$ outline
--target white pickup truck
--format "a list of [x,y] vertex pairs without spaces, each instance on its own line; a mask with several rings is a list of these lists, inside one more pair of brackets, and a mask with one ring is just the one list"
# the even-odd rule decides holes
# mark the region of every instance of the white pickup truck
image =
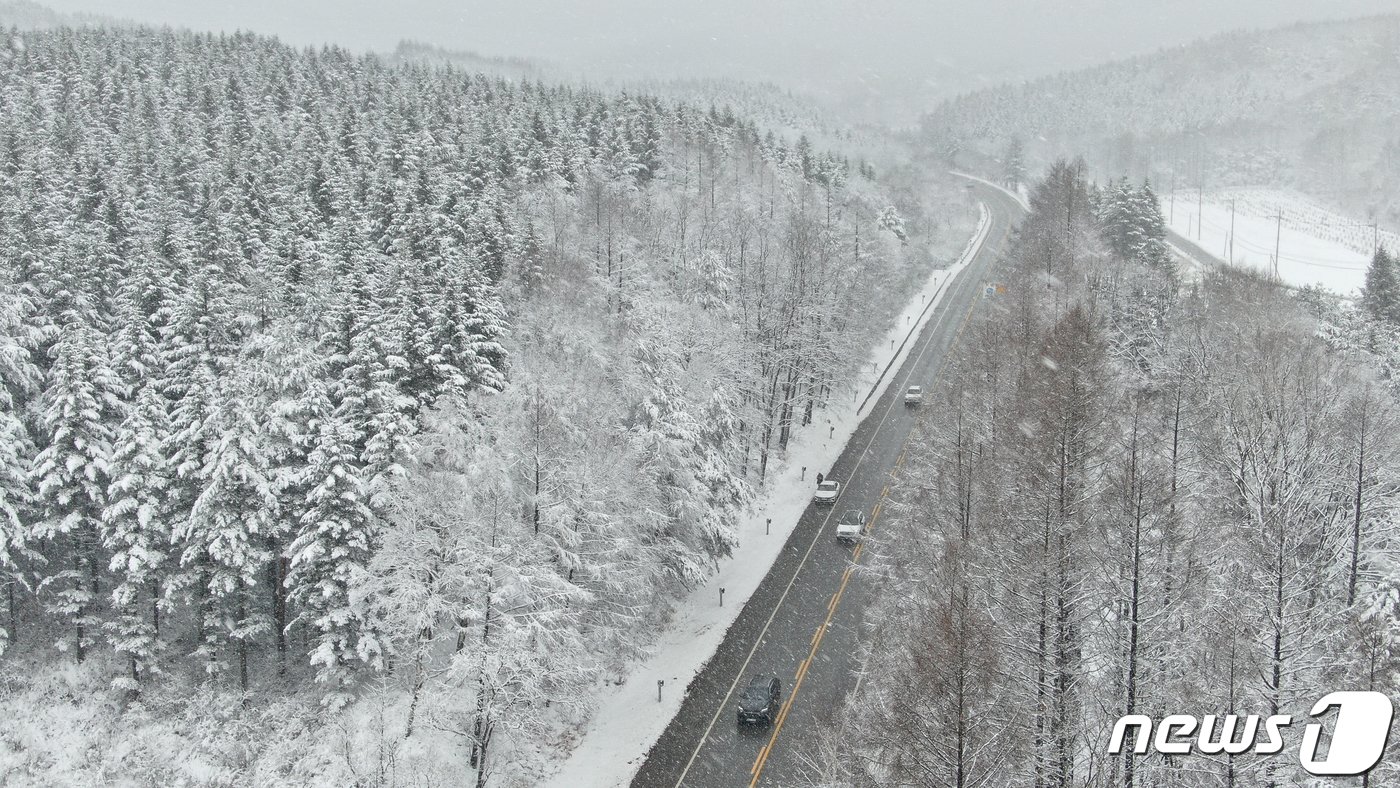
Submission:
[[836,537],[838,541],[854,542],[860,540],[865,534],[867,523],[866,515],[860,510],[847,510],[838,519],[836,529]]

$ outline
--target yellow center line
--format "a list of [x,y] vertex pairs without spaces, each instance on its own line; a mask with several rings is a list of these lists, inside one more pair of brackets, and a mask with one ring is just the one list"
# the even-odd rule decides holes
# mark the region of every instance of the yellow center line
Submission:
[[810,649],[808,659],[809,663],[814,658],[826,632],[829,628],[830,624],[830,615],[827,620],[822,626],[818,628],[817,635]]
[[839,602],[840,598],[847,586],[852,576],[851,567],[843,574],[842,581],[838,589],[837,596],[837,605],[833,606],[833,612],[828,614],[828,621],[834,613],[834,609],[839,606]]
[[[749,788],[754,788],[761,777],[763,770],[801,687],[822,640],[837,610],[855,568],[854,562],[858,560],[863,547],[862,543],[857,545],[853,555],[853,563],[844,572],[841,584],[830,600],[826,619],[814,634],[808,656],[800,665],[792,691],[781,709],[768,743],[762,748],[751,769],[752,778]],[[882,491],[867,528],[867,532],[873,531],[874,525],[889,491],[887,483]],[[955,334],[950,347],[958,342],[978,302],[974,299]],[[913,435],[912,431],[904,440],[897,463],[901,466]],[[932,383],[937,383],[948,360],[946,354],[935,371]]]
[[794,685],[774,724],[774,729],[769,741],[760,752],[751,769],[752,778],[750,788],[755,786],[761,775],[771,752],[783,727],[813,660],[835,613],[836,608],[853,572],[854,566],[847,568],[841,585],[833,599],[834,603],[826,619],[815,633],[808,656],[800,665]]
[[751,769],[752,778],[750,788],[756,784],[761,775],[769,755],[784,724],[802,683],[805,678],[812,656],[820,642],[820,635],[824,629],[818,629],[818,636],[815,640],[808,658],[800,666],[793,688],[782,708],[774,724],[774,732],[769,741],[760,752]]
[[[853,563],[845,569],[840,585],[828,604],[828,615],[814,635],[808,657],[800,665],[794,685],[774,724],[774,729],[767,744],[761,749],[751,769],[752,778],[748,788],[755,788],[761,777],[767,761],[775,745],[825,633],[839,608],[840,601],[852,576],[863,545],[857,545],[852,557]],[[873,511],[871,520],[867,527],[867,532],[873,531],[875,521],[891,488],[886,484]],[[955,334],[949,348],[957,344],[978,302],[974,300]],[[930,387],[940,378],[947,362],[946,354],[935,371]],[[902,444],[900,456],[901,462],[914,433],[912,429]]]

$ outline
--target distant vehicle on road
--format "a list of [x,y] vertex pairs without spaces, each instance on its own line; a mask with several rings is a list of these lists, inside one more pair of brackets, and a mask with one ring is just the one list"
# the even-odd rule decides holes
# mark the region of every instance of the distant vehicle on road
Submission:
[[818,504],[834,504],[840,492],[840,482],[828,479],[817,485],[813,500]]
[[904,402],[906,405],[913,406],[921,404],[923,397],[923,390],[922,386],[909,386],[904,396]]
[[845,541],[852,542],[860,540],[865,533],[867,525],[867,519],[864,511],[854,510],[846,510],[838,520],[836,528],[836,536],[838,541]]
[[781,681],[774,675],[761,675],[753,677],[747,687],[740,693],[737,714],[738,724],[755,723],[771,724],[774,720],[781,704]]

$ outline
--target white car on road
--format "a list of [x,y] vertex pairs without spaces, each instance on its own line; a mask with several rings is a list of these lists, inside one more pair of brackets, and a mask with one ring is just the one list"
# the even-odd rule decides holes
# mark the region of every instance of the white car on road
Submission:
[[813,498],[814,503],[830,505],[834,503],[839,495],[840,489],[840,483],[832,480],[825,480],[817,485],[816,491]]
[[908,386],[904,398],[904,403],[911,406],[921,404],[923,397],[923,390],[922,386]]
[[867,520],[865,513],[858,510],[846,510],[838,520],[836,528],[836,537],[838,541],[854,542],[860,540],[866,532]]

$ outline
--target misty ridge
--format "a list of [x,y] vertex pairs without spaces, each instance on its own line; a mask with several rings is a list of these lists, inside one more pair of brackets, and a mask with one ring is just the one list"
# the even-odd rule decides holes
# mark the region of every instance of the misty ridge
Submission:
[[[18,785],[933,786],[1312,786],[1294,755],[1312,702],[1337,689],[1400,697],[1400,442],[1400,18],[1391,2],[1176,4],[1166,9],[1108,2],[638,3],[191,4],[28,0],[0,5],[0,779]],[[1291,716],[1281,756],[1239,748],[1147,753],[1119,722],[1177,714]],[[1390,749],[1373,769],[1338,784],[1400,783]]]

